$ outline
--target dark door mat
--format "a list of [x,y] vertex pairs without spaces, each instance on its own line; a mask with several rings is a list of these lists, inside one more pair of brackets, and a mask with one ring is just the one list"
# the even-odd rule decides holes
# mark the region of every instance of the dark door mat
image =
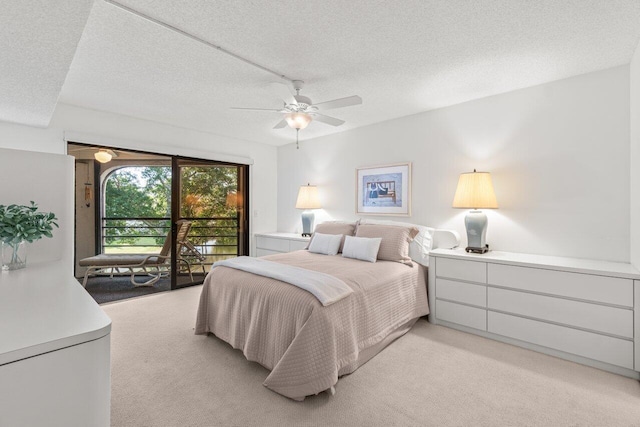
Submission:
[[[155,283],[153,286],[134,286],[130,281],[130,276],[115,277],[111,278],[107,277],[97,276],[89,279],[87,283],[86,290],[94,299],[99,304],[121,300],[150,294],[170,290],[170,278],[164,278]],[[82,284],[82,278],[78,280]]]

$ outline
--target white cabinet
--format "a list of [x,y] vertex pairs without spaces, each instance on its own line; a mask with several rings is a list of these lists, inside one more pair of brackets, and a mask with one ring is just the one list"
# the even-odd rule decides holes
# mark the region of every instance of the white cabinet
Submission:
[[454,301],[474,306],[486,307],[487,293],[487,287],[481,285],[450,280],[442,278],[437,280],[438,292],[438,298],[442,300]]
[[495,312],[490,310],[488,316],[489,331],[504,336],[539,345],[544,347],[558,350],[629,369],[633,369],[633,341],[619,339],[609,336],[566,327],[550,323]]
[[443,258],[439,262],[439,277],[443,277],[481,283],[486,283],[487,269],[486,263],[473,261],[458,260]]
[[571,298],[582,299],[602,303],[629,307],[633,307],[633,280],[624,278],[569,272],[558,270],[553,270],[488,263],[488,282],[494,285],[534,292],[545,293]]
[[461,250],[435,249],[430,255],[429,281],[430,321],[436,323],[587,364],[640,379],[640,316],[634,312],[640,309],[640,273],[629,264],[612,262],[498,252],[483,254],[468,254]]
[[26,269],[0,273],[0,426],[110,426],[110,339],[111,321],[81,285],[71,275],[68,262],[30,263]]
[[259,257],[267,255],[290,252],[305,249],[309,243],[310,237],[302,237],[301,235],[293,233],[283,233],[275,232],[273,233],[259,233],[255,234],[256,240],[256,252],[255,256]]
[[[640,284],[640,280],[634,280],[634,329],[635,333],[634,340],[634,353],[635,357],[634,364],[635,370],[640,370]],[[637,309],[639,312],[635,313]]]
[[438,319],[457,324],[484,331],[487,329],[487,321],[486,310],[470,306],[454,303],[444,300],[437,300],[438,314]]
[[110,414],[110,336],[106,335],[102,338],[17,361],[0,366],[0,426],[109,426]]
[[488,309],[509,313],[525,317],[536,318],[546,321],[604,333],[626,338],[633,339],[633,310],[567,299],[490,287],[488,291]]

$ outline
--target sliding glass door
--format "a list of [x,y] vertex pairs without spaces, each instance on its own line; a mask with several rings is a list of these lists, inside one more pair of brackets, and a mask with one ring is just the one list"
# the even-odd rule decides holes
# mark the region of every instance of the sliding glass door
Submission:
[[173,228],[174,250],[172,273],[172,288],[178,288],[202,282],[206,273],[215,261],[248,254],[247,188],[248,166],[182,158],[175,157],[173,161],[173,175],[172,200],[178,201],[172,205]]
[[[98,302],[104,302],[201,283],[214,262],[227,258],[248,254],[248,166],[200,159],[196,159],[76,143],[68,143],[68,153],[76,158],[76,181],[75,274],[82,280],[86,270],[78,261],[100,254],[129,260],[131,256],[172,255],[161,264],[158,279],[152,286],[135,287],[127,275],[134,271],[137,283],[147,281],[150,272],[139,266],[132,270],[127,266],[92,275],[86,288]],[[109,159],[102,161],[95,156],[101,151],[110,152]]]

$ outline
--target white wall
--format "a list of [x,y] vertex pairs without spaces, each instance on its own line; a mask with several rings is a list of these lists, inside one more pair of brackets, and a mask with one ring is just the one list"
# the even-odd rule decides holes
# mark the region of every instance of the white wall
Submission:
[[55,213],[58,219],[59,228],[54,228],[52,238],[44,238],[27,245],[27,265],[34,263],[61,260],[68,262],[70,275],[72,271],[71,261],[72,257],[74,212],[73,201],[73,158],[65,155],[45,153],[32,153],[19,150],[0,149],[0,205],[7,205],[12,204],[29,205],[32,200],[38,205],[40,211]]
[[640,269],[640,44],[636,49],[630,65],[630,171],[630,261],[636,268]]
[[373,125],[338,134],[302,142],[299,151],[292,145],[280,147],[278,153],[278,230],[283,231],[299,231],[301,214],[294,207],[298,186],[308,182],[318,185],[324,209],[316,213],[316,221],[326,219],[355,219],[355,171],[356,167],[413,161],[413,214],[409,221],[441,228],[452,228],[460,232],[466,245],[464,222],[466,211],[450,208],[459,174],[477,169],[491,172],[500,209],[486,212],[489,218],[488,243],[496,250],[625,261],[629,262],[629,65],[588,74]]
[[[250,186],[251,232],[273,231],[276,227],[277,207],[275,201],[275,190],[277,186],[277,149],[273,146],[245,141],[135,118],[62,104],[58,104],[50,125],[47,129],[39,129],[0,121],[0,148],[5,148],[63,154],[67,152],[65,139],[74,141],[161,153],[216,160],[251,164],[250,171],[251,177]],[[3,181],[0,185],[0,190],[9,183]],[[30,167],[25,163],[24,168]]]
[[47,153],[66,154],[65,143],[63,137],[64,131],[60,129],[50,127],[46,129],[20,125],[7,122],[0,121],[0,148],[5,148],[19,150],[24,150]]

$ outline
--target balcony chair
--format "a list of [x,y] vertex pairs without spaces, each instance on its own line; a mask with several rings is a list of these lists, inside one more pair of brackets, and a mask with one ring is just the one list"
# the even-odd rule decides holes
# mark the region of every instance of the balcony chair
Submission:
[[[79,266],[87,267],[82,285],[86,288],[88,276],[104,275],[115,276],[130,275],[130,281],[135,286],[152,286],[161,278],[166,276],[170,273],[171,243],[171,230],[166,238],[160,253],[154,254],[101,254],[79,260]],[[203,262],[205,258],[186,239],[192,223],[186,220],[180,220],[176,222],[178,228],[177,233],[177,248],[179,271],[187,271],[193,281],[191,267],[199,263],[205,271]],[[136,282],[135,276],[142,273],[152,277],[147,282]],[[191,246],[186,252],[184,248],[187,244]],[[185,253],[189,253],[189,259],[184,259]],[[200,257],[192,254],[193,249]]]

